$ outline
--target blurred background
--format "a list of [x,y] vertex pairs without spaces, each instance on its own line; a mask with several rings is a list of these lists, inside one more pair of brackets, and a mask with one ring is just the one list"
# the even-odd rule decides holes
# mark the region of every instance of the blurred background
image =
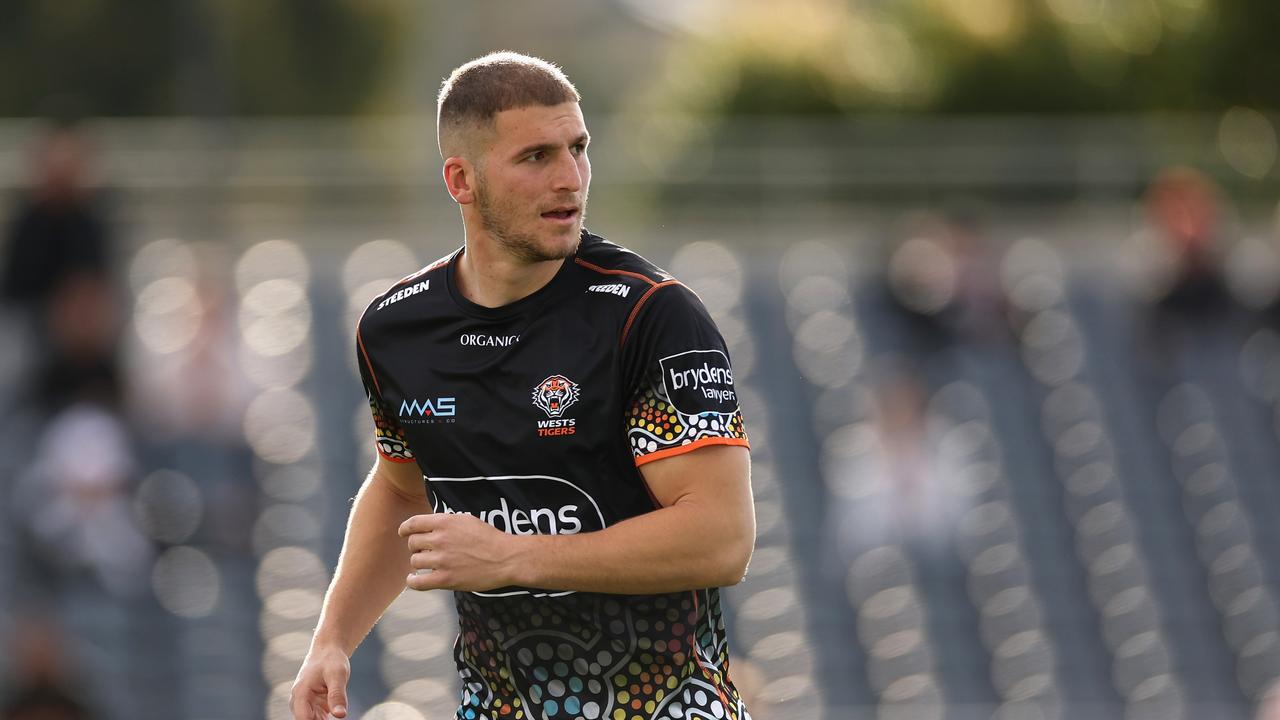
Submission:
[[[461,244],[461,223],[439,180],[433,97],[452,67],[494,48],[525,51],[560,62],[584,95],[595,179],[589,227],[667,267],[703,296],[730,345],[753,447],[759,538],[748,580],[725,594],[737,680],[758,720],[806,718],[901,720],[1280,719],[1280,712],[1280,448],[1280,115],[1280,6],[1270,0],[553,0],[536,3],[316,0],[7,1],[0,5],[0,632],[0,719],[287,718],[286,692],[305,652],[353,495],[373,459],[372,426],[352,359],[356,313],[391,283]],[[402,595],[353,659],[352,718],[418,720],[452,717],[458,690],[449,652],[456,626],[448,594]]]

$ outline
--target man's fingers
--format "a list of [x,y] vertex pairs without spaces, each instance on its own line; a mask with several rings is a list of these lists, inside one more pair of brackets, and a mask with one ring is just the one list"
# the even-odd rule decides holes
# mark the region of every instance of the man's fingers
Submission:
[[415,533],[409,536],[407,541],[408,547],[411,551],[418,552],[430,550],[433,546],[433,542],[438,543],[441,539],[437,531],[432,533]]
[[312,720],[315,716],[314,707],[308,699],[299,695],[296,688],[290,697],[289,706],[293,720]]
[[443,513],[431,513],[429,514],[417,515],[413,516],[406,520],[399,526],[398,533],[401,537],[407,537],[416,533],[425,533],[430,532],[440,523],[440,518],[445,517]]
[[325,680],[327,687],[328,712],[338,718],[345,718],[347,713],[347,701],[345,689],[346,688],[347,672],[341,668],[335,668],[325,673]]
[[324,688],[320,687],[313,691],[300,691],[296,688],[291,696],[289,705],[293,720],[328,720]]
[[420,551],[412,554],[410,560],[411,567],[417,570],[434,570],[438,560],[438,556],[428,551]]
[[422,591],[436,589],[440,589],[448,586],[448,578],[445,572],[437,570],[425,570],[409,574],[406,579],[406,586],[410,589]]

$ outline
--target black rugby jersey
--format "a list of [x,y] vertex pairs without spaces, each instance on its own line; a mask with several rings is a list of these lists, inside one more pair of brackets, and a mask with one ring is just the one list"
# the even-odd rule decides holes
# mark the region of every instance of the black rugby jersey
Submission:
[[[371,303],[358,324],[358,364],[375,421],[378,452],[392,462],[418,462],[435,512],[467,512],[510,534],[569,534],[595,531],[658,507],[637,466],[714,443],[748,446],[725,343],[695,294],[640,256],[584,231],[580,247],[545,287],[510,305],[489,309],[468,301],[456,288],[454,271],[461,249],[401,281]],[[453,653],[464,686],[458,719],[576,718],[622,720],[749,718],[728,673],[728,654],[718,588],[652,595],[621,595],[505,587],[486,592],[455,592],[460,631]]]

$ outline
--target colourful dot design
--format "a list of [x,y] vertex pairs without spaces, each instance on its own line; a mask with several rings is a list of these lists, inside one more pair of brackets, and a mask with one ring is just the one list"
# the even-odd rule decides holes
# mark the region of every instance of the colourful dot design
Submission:
[[414,456],[399,426],[389,418],[377,397],[371,391],[367,391],[368,398],[375,427],[375,441],[379,452],[390,459],[404,461],[413,460]]
[[468,720],[524,719],[647,720],[750,720],[728,675],[728,662],[718,590],[642,596],[623,596],[580,593],[556,597],[483,598],[467,593],[456,593],[461,631],[454,655],[463,681],[463,696],[456,717]]
[[666,396],[660,376],[651,375],[646,383],[646,389],[636,395],[627,413],[627,432],[633,455],[638,458],[651,453],[687,445],[708,438],[722,438],[745,439],[746,435],[743,420],[739,410],[730,415],[718,413],[707,413],[692,415],[679,412]]

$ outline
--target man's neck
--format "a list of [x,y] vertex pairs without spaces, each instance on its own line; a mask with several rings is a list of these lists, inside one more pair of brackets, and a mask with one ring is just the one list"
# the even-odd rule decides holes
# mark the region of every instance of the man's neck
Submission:
[[493,308],[508,305],[532,294],[550,282],[564,263],[564,259],[530,263],[512,257],[498,246],[496,242],[489,238],[480,239],[472,237],[467,240],[465,250],[457,265],[455,278],[459,290],[466,299],[483,307]]

